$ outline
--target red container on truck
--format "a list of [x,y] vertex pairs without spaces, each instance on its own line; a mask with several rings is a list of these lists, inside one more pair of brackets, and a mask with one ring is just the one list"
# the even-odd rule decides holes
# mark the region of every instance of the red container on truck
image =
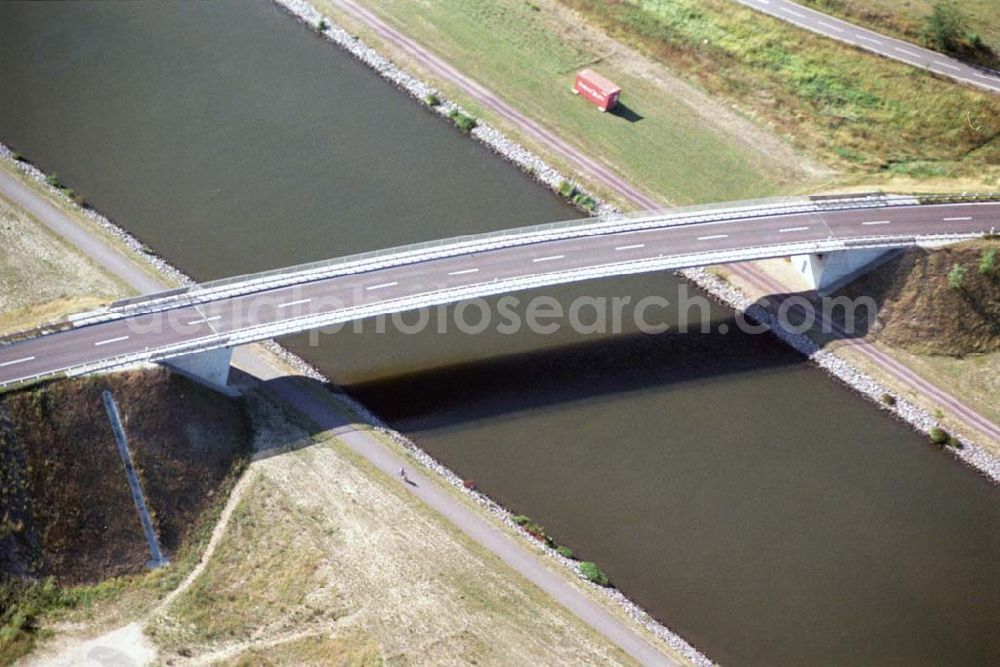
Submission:
[[609,80],[589,69],[585,69],[578,73],[573,88],[574,94],[579,94],[597,105],[598,109],[603,112],[612,108],[617,104],[621,89]]

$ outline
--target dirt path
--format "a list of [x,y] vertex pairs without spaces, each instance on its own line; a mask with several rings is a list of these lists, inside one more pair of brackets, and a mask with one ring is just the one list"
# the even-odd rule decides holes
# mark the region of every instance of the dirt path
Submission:
[[[353,0],[335,0],[337,6],[365,25],[394,47],[403,51],[435,75],[463,88],[466,93],[508,121],[516,123],[535,140],[572,164],[578,165],[580,172],[642,208],[661,208],[663,203],[631,186],[609,168],[594,161],[495,96],[488,90],[386,23]],[[931,398],[958,418],[994,437],[1000,436],[1000,427],[954,397],[916,374],[889,356],[864,341],[855,341],[856,347],[888,376]],[[784,293],[788,290],[754,265],[742,264],[738,271],[747,281],[763,286],[772,293]]]

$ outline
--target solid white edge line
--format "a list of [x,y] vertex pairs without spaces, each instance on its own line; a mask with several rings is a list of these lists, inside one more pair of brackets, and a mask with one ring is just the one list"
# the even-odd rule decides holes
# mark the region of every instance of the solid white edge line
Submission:
[[532,262],[536,263],[561,259],[565,257],[565,255],[555,255],[551,256],[543,257],[533,259]]
[[37,357],[33,356],[29,356],[23,358],[0,363],[0,367],[4,367],[18,364],[34,360]]
[[957,66],[947,62],[937,60],[933,60],[932,64],[954,70],[955,71],[961,71],[961,68]]
[[365,288],[367,292],[368,291],[380,289],[393,286],[398,285],[398,281],[394,281],[390,282],[368,286]]
[[95,342],[93,346],[101,346],[103,345],[121,341],[128,339],[131,336],[126,335],[102,341]]

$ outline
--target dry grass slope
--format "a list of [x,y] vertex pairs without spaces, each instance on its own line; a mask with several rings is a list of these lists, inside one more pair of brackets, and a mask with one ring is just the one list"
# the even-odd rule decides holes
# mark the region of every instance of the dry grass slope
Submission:
[[[991,251],[1000,254],[1000,241],[976,241],[934,250],[911,249],[879,270],[865,275],[844,288],[841,293],[852,297],[866,295],[874,297],[879,306],[879,325],[871,335],[882,343],[916,354],[949,355],[959,357],[969,354],[1000,351],[1000,268],[983,275],[978,269],[984,255]],[[965,268],[965,277],[960,288],[950,287],[948,275],[955,265]],[[1000,256],[995,263],[1000,266]]]
[[257,476],[233,514],[228,530],[200,578],[146,628],[163,651],[162,659],[230,664],[369,664],[385,662],[434,665],[463,664],[630,664],[624,656],[533,586],[527,584],[489,553],[474,544],[340,442],[332,438],[258,460],[252,466]]
[[63,240],[51,233],[20,208],[0,197],[0,246],[3,250],[3,260],[0,264],[0,334],[27,329],[39,324],[56,320],[68,313],[76,312],[125,295],[127,291],[119,282],[66,244]]
[[131,450],[163,548],[169,556],[180,548],[199,515],[207,507],[249,445],[249,431],[240,405],[162,369],[62,381],[4,395],[0,406],[10,421],[3,442],[24,462],[22,480],[27,499],[27,512],[19,517],[19,526],[7,526],[16,540],[20,535],[34,540],[36,561],[25,565],[30,573],[53,577],[63,584],[94,583],[110,577],[143,572],[148,551],[99,393],[107,387],[115,394],[126,423]]

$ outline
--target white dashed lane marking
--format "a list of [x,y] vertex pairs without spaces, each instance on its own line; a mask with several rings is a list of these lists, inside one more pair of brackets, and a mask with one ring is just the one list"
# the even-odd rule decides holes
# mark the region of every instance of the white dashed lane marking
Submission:
[[123,336],[96,342],[95,341],[94,346],[100,346],[113,343],[122,341],[127,339],[130,337],[127,335]]
[[9,361],[0,363],[0,367],[4,367],[18,364],[34,360],[36,358],[33,356],[29,356],[23,358]]
[[313,299],[309,298],[278,304],[277,308],[284,308],[302,304],[310,302]]

